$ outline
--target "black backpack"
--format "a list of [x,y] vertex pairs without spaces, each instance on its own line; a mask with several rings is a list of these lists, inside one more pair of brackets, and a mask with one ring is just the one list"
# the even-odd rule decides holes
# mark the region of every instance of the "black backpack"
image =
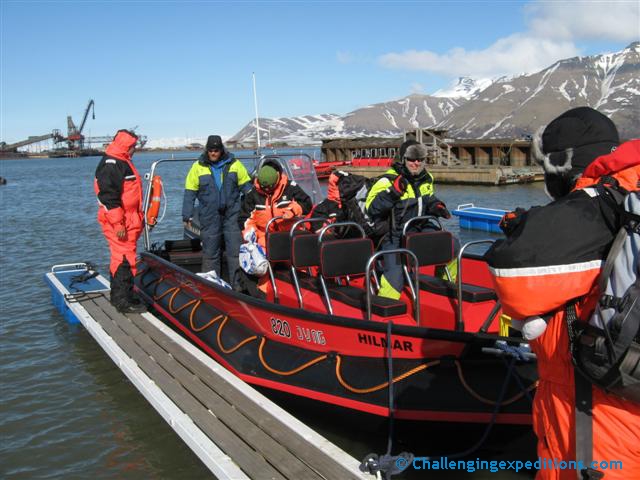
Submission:
[[580,479],[600,480],[604,475],[602,471],[591,468],[593,445],[592,386],[596,385],[609,393],[640,404],[640,192],[622,193],[616,189],[598,184],[598,193],[611,200],[620,212],[621,226],[610,249],[599,278],[601,296],[595,309],[588,322],[580,322],[577,318],[574,301],[568,304],[566,310],[570,346],[575,373],[575,429],[577,472]]
[[574,311],[568,310],[569,334],[574,365],[581,375],[594,384],[611,393],[640,404],[640,192],[631,192],[623,196],[620,192],[609,187],[603,187],[604,193],[616,202],[616,206],[621,209],[621,227],[610,249],[599,277],[599,286],[602,293],[597,305],[588,322],[577,322]]

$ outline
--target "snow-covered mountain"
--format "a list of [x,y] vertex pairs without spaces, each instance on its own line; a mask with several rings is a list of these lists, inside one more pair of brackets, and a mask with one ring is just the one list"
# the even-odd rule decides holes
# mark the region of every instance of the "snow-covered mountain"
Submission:
[[[258,123],[260,130],[260,137],[263,144],[277,141],[293,144],[309,144],[318,143],[320,139],[332,136],[341,136],[344,124],[344,120],[339,115],[331,114],[323,114],[321,115],[312,115],[284,118],[259,118]],[[256,139],[255,119],[254,119],[228,140],[243,143],[253,143]]]
[[[411,95],[401,99],[367,106],[343,115],[326,114],[287,118],[259,119],[262,142],[277,141],[306,144],[317,143],[324,138],[378,136],[396,136],[405,130],[419,127],[437,127],[449,129],[449,138],[511,138],[532,133],[568,108],[587,105],[598,109],[612,118],[618,127],[622,138],[640,138],[640,42],[634,42],[620,52],[561,60],[541,71],[508,78],[474,80],[463,76],[449,89],[441,90],[432,95]],[[229,140],[249,143],[255,141],[255,128],[253,120]]]
[[622,138],[640,137],[640,42],[636,42],[619,52],[587,57],[578,57],[562,60],[539,72],[507,79],[499,79],[478,93],[443,120],[438,126],[450,129],[450,136],[461,138],[510,138],[532,133],[564,111],[577,106],[590,106],[608,115],[618,127]]
[[[343,137],[396,136],[406,130],[423,126],[434,125],[444,119],[455,109],[467,101],[463,98],[441,98],[415,94],[401,99],[367,106],[350,112],[343,116],[332,114],[270,119],[266,118],[259,118],[261,141],[281,141],[291,143],[317,143],[322,139]],[[255,121],[252,121],[230,139],[232,141],[250,143],[255,141]]]

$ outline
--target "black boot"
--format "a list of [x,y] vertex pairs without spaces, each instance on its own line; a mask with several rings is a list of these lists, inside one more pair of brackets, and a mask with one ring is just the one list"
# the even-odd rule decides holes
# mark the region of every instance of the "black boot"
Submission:
[[136,304],[132,302],[133,292],[133,277],[131,272],[130,265],[125,258],[118,268],[114,276],[111,285],[111,294],[110,301],[120,313],[142,313],[148,311],[141,301]]

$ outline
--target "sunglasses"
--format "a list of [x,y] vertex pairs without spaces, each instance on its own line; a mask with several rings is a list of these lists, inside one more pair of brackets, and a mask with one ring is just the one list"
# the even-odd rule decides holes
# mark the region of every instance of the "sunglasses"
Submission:
[[211,148],[206,150],[210,153],[214,153],[221,152],[221,149],[219,148]]
[[410,158],[406,158],[405,156],[405,160],[406,162],[419,163],[424,163],[426,160],[426,158],[414,158],[416,159]]

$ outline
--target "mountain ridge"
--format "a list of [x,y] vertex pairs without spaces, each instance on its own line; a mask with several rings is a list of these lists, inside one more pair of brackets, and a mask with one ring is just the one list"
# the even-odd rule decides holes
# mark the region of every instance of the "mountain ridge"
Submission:
[[[451,88],[440,90],[431,95],[412,94],[400,99],[368,105],[342,115],[332,113],[291,117],[259,118],[261,142],[284,142],[292,144],[315,144],[330,138],[394,137],[417,127],[447,129],[449,137],[482,139],[497,138],[515,138],[531,134],[567,109],[579,106],[591,106],[608,115],[616,124],[623,139],[640,137],[640,42],[634,42],[620,51],[589,56],[579,56],[560,60],[542,70],[532,73],[494,79],[473,79],[461,76]],[[255,119],[228,140],[241,143],[255,143]]]

